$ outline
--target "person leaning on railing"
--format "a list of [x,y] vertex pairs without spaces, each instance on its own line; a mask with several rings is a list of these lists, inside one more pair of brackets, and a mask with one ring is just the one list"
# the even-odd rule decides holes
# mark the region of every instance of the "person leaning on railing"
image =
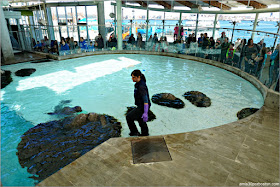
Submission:
[[264,68],[267,57],[267,48],[264,46],[258,55],[256,61],[257,63],[256,72],[255,74],[258,79],[260,79],[262,75],[263,68]]
[[279,78],[279,56],[280,44],[278,44],[275,50],[270,57],[270,61],[271,61],[269,69],[269,78],[268,87],[271,87],[272,86],[275,81],[276,83],[277,78]]
[[238,64],[239,65],[237,65],[239,69],[241,69],[243,58],[244,60],[245,53],[245,49],[247,41],[246,39],[242,39],[241,42],[241,44],[237,46],[236,51],[240,53]]
[[224,63],[224,62],[226,58],[226,54],[230,44],[228,41],[228,40],[227,36],[225,39],[224,37],[224,41],[221,45],[221,53],[220,62]]
[[253,39],[249,39],[248,42],[247,46],[245,46],[245,52],[244,50],[245,54],[244,56],[245,62],[245,72],[250,73],[254,71],[255,67],[255,63],[254,59],[257,55],[259,50],[258,50],[257,46],[253,43]]

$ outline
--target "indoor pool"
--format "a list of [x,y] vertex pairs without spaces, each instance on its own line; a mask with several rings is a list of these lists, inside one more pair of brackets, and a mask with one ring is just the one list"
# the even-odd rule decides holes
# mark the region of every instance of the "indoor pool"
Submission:
[[[185,102],[185,107],[181,109],[175,109],[162,106],[152,103],[151,109],[158,118],[148,124],[150,135],[159,135],[193,131],[217,126],[238,120],[235,113],[246,107],[260,108],[264,101],[262,95],[252,84],[236,75],[213,66],[193,61],[170,57],[148,55],[126,54],[113,54],[109,55],[99,55],[66,60],[41,63],[24,63],[6,66],[1,69],[13,71],[13,82],[1,90],[1,180],[3,185],[24,186],[34,186],[34,180],[27,177],[31,176],[25,169],[20,167],[16,153],[16,148],[20,140],[20,136],[31,127],[46,121],[56,120],[55,116],[48,115],[62,100],[71,100],[69,106],[81,106],[84,112],[104,113],[113,116],[122,123],[122,136],[127,137],[129,132],[124,115],[128,106],[134,106],[134,86],[130,74],[135,69],[139,69],[146,75],[150,96],[159,93],[171,93]],[[182,96],[186,91],[199,91],[205,94],[210,98],[212,103],[210,107],[204,108],[196,107]],[[28,77],[16,77],[14,72],[23,68],[35,68],[36,72]]]

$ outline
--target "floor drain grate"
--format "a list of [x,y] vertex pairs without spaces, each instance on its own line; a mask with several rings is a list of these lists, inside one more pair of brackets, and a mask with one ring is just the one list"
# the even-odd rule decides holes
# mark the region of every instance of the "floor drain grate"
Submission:
[[133,162],[135,164],[143,163],[156,162],[167,161],[171,161],[172,159],[164,139],[163,137],[158,138],[157,136],[157,138],[153,138],[139,139],[131,141],[132,150]]

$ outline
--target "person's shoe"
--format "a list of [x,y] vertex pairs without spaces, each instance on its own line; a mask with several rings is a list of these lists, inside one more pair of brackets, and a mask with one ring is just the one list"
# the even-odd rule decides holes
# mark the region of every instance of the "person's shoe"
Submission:
[[129,135],[132,136],[140,136],[140,133],[138,132],[134,133],[130,132]]
[[138,136],[149,136],[149,133],[142,133]]

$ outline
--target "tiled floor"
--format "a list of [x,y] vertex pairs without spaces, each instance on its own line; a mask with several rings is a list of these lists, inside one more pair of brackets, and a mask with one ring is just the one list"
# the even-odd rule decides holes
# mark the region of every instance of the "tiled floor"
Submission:
[[[37,186],[159,186],[237,186],[241,183],[249,182],[258,183],[279,183],[279,112],[266,107],[264,107],[254,114],[242,120],[217,127],[192,132],[153,137],[117,138],[113,138],[102,144],[43,181]],[[147,163],[133,164],[131,142],[140,140],[147,141],[154,138],[164,138],[172,159],[171,161],[151,162]]]

